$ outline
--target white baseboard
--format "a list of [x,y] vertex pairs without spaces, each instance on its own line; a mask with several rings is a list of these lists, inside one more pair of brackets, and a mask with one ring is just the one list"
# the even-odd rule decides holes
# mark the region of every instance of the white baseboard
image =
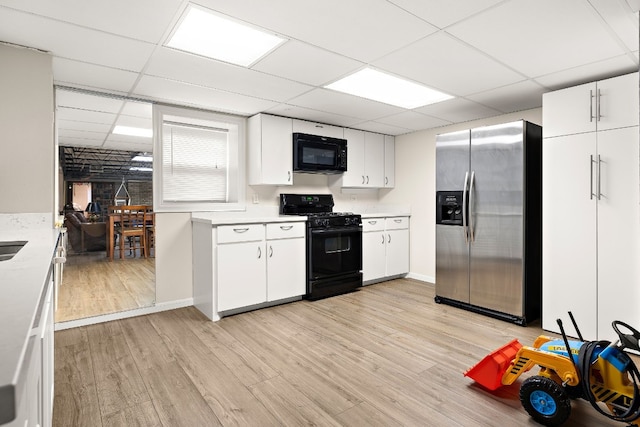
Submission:
[[435,277],[409,272],[406,277],[408,278],[417,280],[429,283],[430,284],[435,284]]
[[102,315],[75,320],[55,323],[55,331],[63,330],[73,328],[122,319],[144,315],[186,307],[193,305],[193,298],[187,298],[187,299],[158,303],[152,306]]

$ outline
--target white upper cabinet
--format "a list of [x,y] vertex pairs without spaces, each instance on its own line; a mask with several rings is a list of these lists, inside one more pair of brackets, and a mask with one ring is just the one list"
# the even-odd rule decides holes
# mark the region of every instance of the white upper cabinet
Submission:
[[620,128],[638,125],[639,121],[638,72],[543,94],[543,133],[545,138],[566,135]]
[[395,185],[395,136],[384,135],[384,174],[385,172],[384,187],[387,188],[393,188]]
[[288,118],[263,114],[259,114],[248,119],[248,141],[249,185],[273,185],[284,186],[293,184],[292,167],[293,163],[292,132],[292,119]]
[[344,133],[347,140],[347,172],[342,174],[341,183],[341,187],[366,188],[383,188],[385,184],[385,136],[380,134],[351,129],[345,129]]
[[322,136],[336,138],[344,138],[344,128],[336,126],[318,123],[295,119],[293,119],[293,132],[298,133],[302,133]]

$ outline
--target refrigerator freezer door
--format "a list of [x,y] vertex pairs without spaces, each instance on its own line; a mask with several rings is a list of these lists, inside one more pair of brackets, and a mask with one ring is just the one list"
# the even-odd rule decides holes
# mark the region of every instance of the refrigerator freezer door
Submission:
[[[448,298],[469,303],[469,247],[465,237],[466,227],[458,225],[436,225],[436,296]],[[469,168],[470,130],[438,135],[436,142],[436,191],[463,191]]]
[[474,129],[471,133],[471,170],[474,176],[474,181],[470,186],[474,192],[469,197],[469,223],[473,224],[472,239],[470,251],[470,304],[517,316],[524,316],[523,251],[523,214],[524,184],[523,121]]

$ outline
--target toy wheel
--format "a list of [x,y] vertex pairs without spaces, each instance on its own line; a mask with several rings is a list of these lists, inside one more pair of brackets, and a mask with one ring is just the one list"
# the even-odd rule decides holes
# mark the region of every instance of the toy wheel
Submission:
[[566,421],[570,414],[571,410],[570,400],[567,394],[561,386],[552,380],[541,376],[533,376],[524,381],[520,389],[520,399],[523,406],[532,418],[539,423],[546,426],[559,426]]

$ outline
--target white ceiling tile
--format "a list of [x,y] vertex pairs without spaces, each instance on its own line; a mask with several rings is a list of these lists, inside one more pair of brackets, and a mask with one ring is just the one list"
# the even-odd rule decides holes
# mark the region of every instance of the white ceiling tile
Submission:
[[157,50],[144,73],[148,75],[184,82],[254,97],[282,102],[312,89],[313,87],[238,66],[229,64],[163,47]]
[[625,1],[597,0],[590,0],[590,2],[611,30],[625,45],[630,51],[634,51],[638,49],[638,37],[639,23],[637,18],[634,14],[630,13],[631,9]]
[[3,8],[0,14],[0,40],[49,51],[55,56],[132,71],[140,71],[153,51],[154,45],[93,30],[75,25]]
[[565,70],[536,78],[535,81],[551,90],[556,90],[588,82],[607,78],[636,71],[638,70],[638,65],[627,54],[616,57],[574,68]]
[[115,114],[119,112],[123,105],[123,100],[101,96],[98,96],[80,92],[58,89],[56,92],[56,103],[58,107],[63,107],[111,113]]
[[274,0],[248,3],[241,1],[215,0],[202,0],[201,4],[278,33],[367,63],[386,54],[436,31],[437,29],[419,18],[384,0],[352,1],[335,0],[311,1]]
[[365,120],[372,120],[400,112],[405,110],[401,108],[357,97],[326,89],[316,89],[301,96],[291,100],[288,103],[306,108],[350,116]]
[[470,121],[498,115],[500,111],[478,104],[462,98],[455,98],[439,103],[430,105],[416,109],[415,111],[445,120],[454,123]]
[[519,83],[488,91],[483,93],[470,96],[469,99],[500,111],[504,113],[524,110],[541,107],[542,103],[542,94],[547,91],[542,87],[534,82],[530,81],[524,81]]
[[373,63],[376,67],[407,77],[431,87],[455,96],[462,96],[483,91],[498,86],[523,80],[523,76],[513,71],[474,49],[458,41],[444,33],[438,33],[391,54]]
[[152,103],[140,102],[131,101],[127,101],[122,109],[121,114],[124,115],[136,117],[146,118],[150,120],[152,119],[153,105]]
[[355,123],[361,122],[363,120],[357,118],[328,112],[315,110],[303,107],[286,104],[279,104],[265,111],[270,114],[272,114],[300,119],[341,126],[348,127]]
[[85,122],[106,124],[111,125],[115,122],[116,114],[92,111],[81,109],[58,107],[56,111],[56,117],[62,120],[69,120]]
[[84,122],[67,120],[55,119],[59,130],[64,129],[80,131],[93,132],[100,132],[106,135],[111,129],[112,125],[108,124],[96,123]]
[[296,40],[290,40],[261,60],[252,68],[263,72],[288,78],[295,81],[318,86],[332,82],[344,75],[356,70],[364,65],[360,62]]
[[70,138],[90,140],[104,141],[107,136],[107,132],[99,132],[85,131],[69,129],[60,128],[58,131],[58,138]]
[[107,135],[106,142],[116,142],[124,144],[141,145],[153,144],[153,138],[140,137],[128,135],[115,134],[111,133]]
[[115,140],[110,137],[103,143],[103,148],[110,149],[115,149],[120,150],[141,152],[145,152],[149,153],[153,151],[153,143],[151,142],[127,141]]
[[54,83],[58,85],[65,85],[112,92],[126,93],[130,91],[137,78],[138,74],[134,72],[121,70],[57,57],[53,57],[53,63]]
[[376,122],[404,129],[406,134],[406,130],[416,130],[442,126],[452,124],[449,121],[422,114],[415,111],[406,111],[401,113],[377,119]]
[[502,3],[498,6],[450,27],[447,31],[529,77],[535,77],[594,62],[604,57],[613,57],[624,53],[623,49],[612,37],[588,2],[581,0],[537,0],[534,6],[529,0],[512,0]]
[[395,4],[436,26],[442,28],[468,17],[503,1],[504,0],[457,0],[452,2],[451,0],[390,0],[390,2]]
[[41,1],[7,0],[2,0],[2,5],[23,10],[36,14],[75,24],[129,37],[153,43],[159,42],[165,31],[176,15],[182,2],[181,0],[134,0],[85,1],[71,0]]
[[159,101],[164,101],[216,111],[226,112],[250,116],[266,110],[277,104],[273,102],[246,96],[179,82],[150,76],[143,76],[136,87],[135,94]]

